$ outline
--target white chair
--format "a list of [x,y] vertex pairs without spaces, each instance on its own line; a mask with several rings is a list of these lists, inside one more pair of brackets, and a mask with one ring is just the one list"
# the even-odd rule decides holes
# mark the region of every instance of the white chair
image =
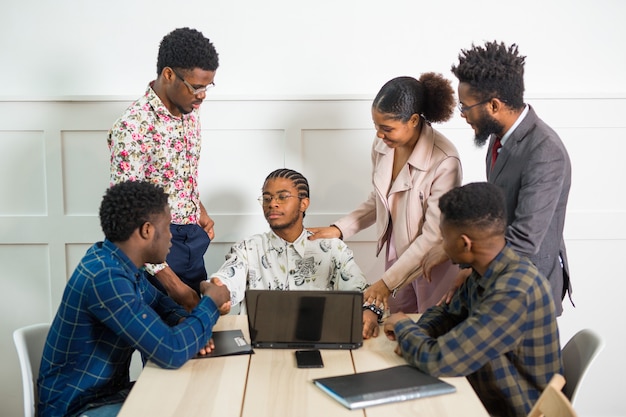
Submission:
[[17,350],[22,376],[24,400],[24,417],[34,417],[38,397],[36,390],[36,386],[43,349],[50,325],[46,323],[27,326],[17,329],[13,333],[13,338]]
[[551,379],[539,398],[528,415],[528,417],[577,417],[577,415],[568,399],[561,390],[565,384],[565,379],[560,374],[555,374]]
[[564,371],[564,375],[566,383],[563,392],[574,406],[581,383],[586,375],[591,364],[604,347],[604,342],[601,337],[590,329],[583,329],[574,335],[566,344],[562,350],[562,358]]

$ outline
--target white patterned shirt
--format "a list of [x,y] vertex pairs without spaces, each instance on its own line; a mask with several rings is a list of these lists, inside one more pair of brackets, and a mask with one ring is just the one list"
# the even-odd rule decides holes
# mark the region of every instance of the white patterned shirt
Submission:
[[289,290],[340,290],[363,291],[367,286],[366,278],[354,260],[353,253],[341,239],[328,239],[308,240],[311,233],[305,229],[299,237],[292,243],[287,242],[271,231],[253,236],[235,244],[226,256],[226,260],[219,270],[211,275],[220,279],[230,290],[233,307],[244,299],[246,289]]

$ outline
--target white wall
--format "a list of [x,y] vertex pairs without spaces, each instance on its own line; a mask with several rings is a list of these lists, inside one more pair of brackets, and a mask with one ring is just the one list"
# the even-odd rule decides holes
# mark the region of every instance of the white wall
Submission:
[[[221,58],[215,89],[203,107],[204,144],[201,169],[202,199],[217,223],[218,238],[207,254],[208,265],[218,265],[231,242],[266,227],[255,199],[266,173],[284,165],[303,171],[313,186],[312,206],[307,214],[307,225],[327,224],[362,200],[369,190],[369,148],[373,134],[369,112],[370,100],[384,82],[397,75],[416,75],[434,69],[453,79],[449,69],[460,51],[475,42],[494,39],[518,43],[522,53],[528,55],[526,70],[527,101],[560,133],[571,155],[574,172],[566,229],[576,308],[568,306],[559,322],[564,342],[580,328],[593,327],[607,339],[607,347],[594,366],[578,404],[580,416],[606,417],[626,415],[618,390],[626,368],[621,354],[626,349],[619,297],[626,289],[618,263],[626,249],[626,210],[620,182],[626,174],[622,158],[626,136],[626,30],[623,25],[626,4],[619,1],[529,1],[515,5],[482,1],[327,1],[301,3],[297,1],[145,2],[24,1],[9,3],[5,0],[0,5],[0,212],[0,280],[5,295],[0,317],[0,350],[8,360],[0,364],[0,415],[10,417],[21,415],[21,392],[11,333],[16,327],[53,318],[67,277],[90,243],[101,238],[96,212],[108,178],[105,132],[127,104],[143,92],[148,81],[154,78],[158,43],[164,34],[179,26],[197,27],[213,40]],[[463,161],[466,182],[483,179],[483,150],[473,148],[470,130],[458,116],[438,128],[457,144]],[[358,261],[374,281],[382,265],[370,255],[375,251],[370,230],[352,240]],[[595,144],[609,146],[607,154]]]

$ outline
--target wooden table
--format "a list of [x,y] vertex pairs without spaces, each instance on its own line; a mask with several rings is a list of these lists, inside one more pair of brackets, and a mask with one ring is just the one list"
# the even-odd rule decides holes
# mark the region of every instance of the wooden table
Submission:
[[[395,344],[381,334],[377,338],[364,341],[363,347],[355,350],[321,350],[325,368],[300,369],[296,367],[294,349],[255,349],[255,354],[191,360],[177,370],[164,370],[151,363],[146,365],[124,405],[118,417],[151,416],[155,417],[184,416],[192,417],[201,416],[239,417],[346,416],[372,417],[381,416],[438,416],[489,417],[487,412],[465,378],[441,378],[457,387],[457,393],[373,407],[359,410],[348,410],[314,385],[311,379],[379,369],[406,363],[393,352]],[[227,315],[220,318],[213,330],[241,329],[249,341],[246,316]]]

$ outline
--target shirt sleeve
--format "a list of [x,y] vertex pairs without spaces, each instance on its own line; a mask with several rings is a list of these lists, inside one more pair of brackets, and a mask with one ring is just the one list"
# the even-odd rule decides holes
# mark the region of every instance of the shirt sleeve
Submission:
[[160,264],[153,264],[147,263],[144,265],[147,272],[154,276],[164,269],[169,266],[165,261],[164,263]]
[[129,180],[136,181],[145,179],[145,173],[144,169],[148,167],[149,161],[149,154],[146,148],[151,145],[145,139],[145,124],[138,119],[119,119],[109,132],[108,143],[111,156],[110,161],[110,183],[111,185],[123,182]]
[[[146,148],[150,146],[150,141],[145,141],[145,123],[142,123],[140,119],[120,119],[115,124],[109,133],[108,144],[111,156],[110,159],[110,185],[117,184],[128,180],[137,181],[146,179],[144,171],[150,162],[150,158]],[[166,262],[162,264],[146,264],[146,270],[153,276],[168,266]]]
[[231,247],[230,251],[226,256],[226,260],[219,270],[212,274],[211,277],[219,278],[229,290],[231,295],[231,302],[232,306],[239,304],[244,298],[247,284],[249,264],[246,241],[242,241]]
[[463,311],[464,307],[459,298],[459,291],[468,291],[465,284],[457,292],[448,306],[430,309],[415,323],[409,320],[404,320],[397,323],[394,330],[405,360],[430,375],[448,377],[469,375],[516,346],[521,338],[526,316],[526,295],[522,292],[509,288],[492,292],[468,317],[462,317],[468,313]]
[[205,346],[212,333],[212,329],[220,314],[211,298],[204,297],[197,306],[180,324],[170,327],[158,313],[164,314],[170,323],[184,314],[176,314],[174,306],[161,295],[156,295],[156,289],[150,289],[151,285],[142,277],[141,298],[127,276],[113,269],[107,269],[100,272],[89,296],[89,309],[99,321],[119,337],[126,341],[152,361],[163,368],[178,368]]
[[367,286],[366,277],[354,259],[353,251],[340,239],[333,239],[334,249],[334,260],[333,264],[335,280],[338,284],[337,286],[339,290],[348,291],[358,291],[362,292]]

